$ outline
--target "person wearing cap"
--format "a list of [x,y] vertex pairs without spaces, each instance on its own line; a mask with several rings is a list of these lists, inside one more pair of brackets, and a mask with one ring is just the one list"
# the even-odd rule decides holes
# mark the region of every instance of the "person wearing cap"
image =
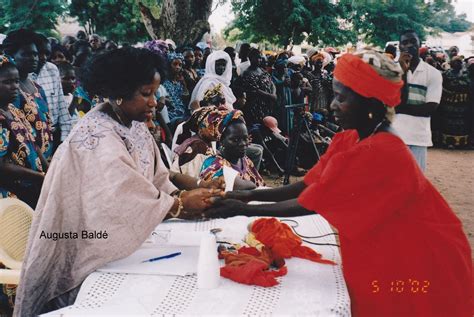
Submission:
[[418,36],[414,30],[406,30],[401,34],[400,41],[400,52],[399,63],[403,70],[404,85],[402,91],[401,103],[396,109],[397,114],[393,123],[393,127],[397,132],[400,137],[409,147],[423,171],[426,169],[427,148],[433,146],[430,123],[430,119],[440,102],[442,91],[442,77],[440,72],[420,59],[419,54],[420,41]]
[[[325,218],[338,232],[340,242],[343,270],[351,301],[352,316],[472,316],[472,269],[471,250],[461,223],[443,198],[424,175],[406,146],[390,127],[395,108],[400,102],[400,91],[403,86],[402,76],[403,72],[397,64],[382,53],[369,47],[354,54],[345,54],[339,59],[335,69],[334,89],[335,97],[331,105],[337,121],[345,130],[335,135],[327,151],[305,177],[303,181],[277,188],[254,191],[236,191],[225,193],[225,200],[217,200],[206,215],[210,217],[228,217],[236,215],[288,217],[316,212]],[[274,204],[248,205],[242,201],[278,201]]]

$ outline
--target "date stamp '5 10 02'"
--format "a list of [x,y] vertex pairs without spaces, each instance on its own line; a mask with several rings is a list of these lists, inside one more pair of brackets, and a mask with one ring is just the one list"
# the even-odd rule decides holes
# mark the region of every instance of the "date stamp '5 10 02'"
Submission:
[[394,280],[383,283],[377,280],[371,281],[372,293],[388,293],[386,292],[397,294],[407,293],[418,294],[424,294],[428,293],[430,284],[429,280],[424,280],[422,281],[414,279],[410,279],[406,280]]

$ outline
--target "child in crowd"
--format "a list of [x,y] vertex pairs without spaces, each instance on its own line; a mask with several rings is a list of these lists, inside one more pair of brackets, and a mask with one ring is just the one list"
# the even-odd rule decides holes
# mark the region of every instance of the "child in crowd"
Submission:
[[[68,106],[68,110],[70,115],[71,125],[71,130],[77,122],[80,117],[79,109],[79,105],[82,103],[82,99],[76,98],[74,94],[76,87],[76,76],[74,67],[70,63],[66,62],[62,62],[57,64],[60,74],[64,97]],[[88,109],[90,109],[90,104]]]

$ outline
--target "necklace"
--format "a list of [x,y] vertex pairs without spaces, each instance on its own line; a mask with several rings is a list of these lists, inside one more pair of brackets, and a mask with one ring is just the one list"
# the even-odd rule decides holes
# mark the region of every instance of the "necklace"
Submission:
[[109,102],[110,105],[112,110],[120,124],[121,124],[126,127],[129,127],[130,125],[125,124],[124,120],[122,118],[121,114],[123,114],[123,111],[117,106]]
[[379,123],[378,123],[372,132],[368,137],[372,136],[376,133],[378,132],[378,131],[385,122],[386,124],[386,120],[385,118]]

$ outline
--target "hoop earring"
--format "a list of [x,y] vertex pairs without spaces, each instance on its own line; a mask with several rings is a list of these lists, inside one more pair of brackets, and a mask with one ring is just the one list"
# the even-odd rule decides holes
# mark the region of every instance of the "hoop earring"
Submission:
[[368,113],[368,118],[371,119],[373,119],[373,113],[371,112]]
[[122,103],[123,99],[121,98],[117,99],[116,98],[116,102],[117,106],[120,106]]

